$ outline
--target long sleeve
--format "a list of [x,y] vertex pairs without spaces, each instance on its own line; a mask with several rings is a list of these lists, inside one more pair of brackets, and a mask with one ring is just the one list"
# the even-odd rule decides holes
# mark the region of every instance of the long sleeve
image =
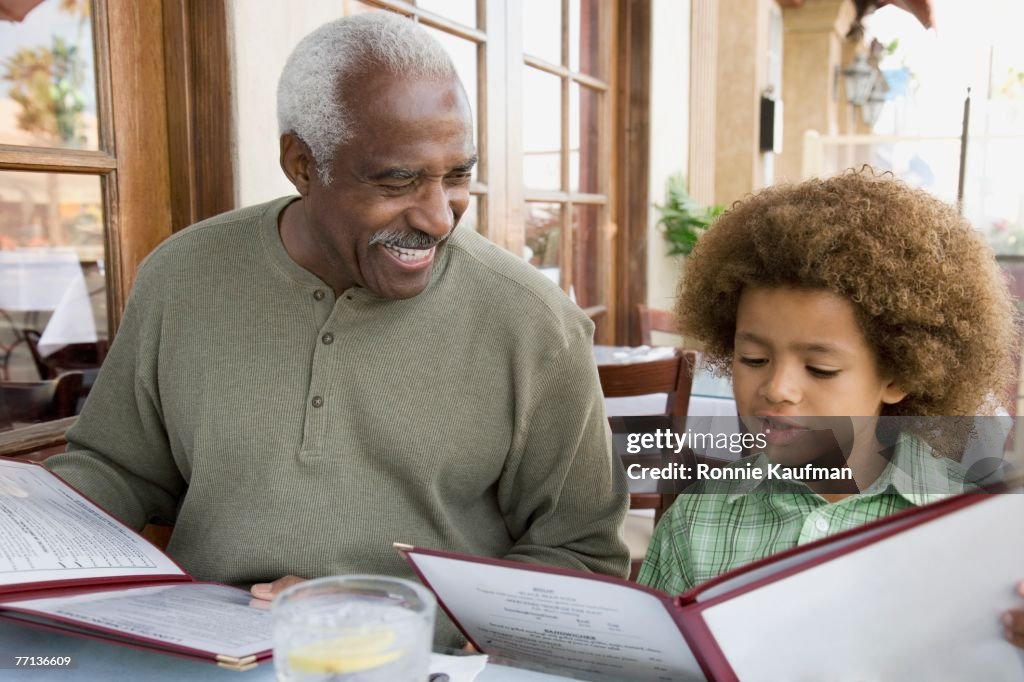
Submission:
[[79,419],[69,431],[67,453],[46,460],[46,466],[129,526],[138,529],[153,517],[173,520],[177,501],[186,486],[172,456],[163,422],[157,386],[156,368],[159,348],[159,297],[151,295],[143,271],[128,305],[119,331]]
[[506,558],[585,569],[624,577],[628,572],[628,551],[621,537],[621,527],[628,504],[628,492],[614,489],[611,438],[604,410],[602,394],[592,353],[589,333],[579,333],[534,377],[536,386],[527,402],[523,432],[516,434],[509,463],[499,489],[499,502],[512,536],[518,538]]

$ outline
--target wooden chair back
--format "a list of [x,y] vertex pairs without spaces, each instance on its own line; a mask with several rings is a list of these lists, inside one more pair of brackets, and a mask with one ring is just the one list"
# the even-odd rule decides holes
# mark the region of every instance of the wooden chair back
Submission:
[[606,398],[635,396],[662,393],[667,393],[666,405],[663,414],[669,416],[686,417],[694,373],[699,357],[697,351],[677,351],[673,357],[660,360],[627,364],[607,365],[599,365],[598,370],[603,393]]
[[52,379],[67,371],[98,369],[105,359],[109,344],[107,340],[101,339],[94,343],[77,343],[69,344],[44,357],[39,353],[38,344],[41,335],[36,329],[26,329],[24,334],[41,379]]
[[639,345],[652,345],[652,332],[656,331],[678,335],[673,312],[661,309],[651,308],[643,304],[637,304],[635,309],[636,327],[639,331]]
[[[667,393],[664,416],[686,417],[695,368],[700,359],[696,351],[676,351],[674,356],[666,359],[619,365],[599,365],[598,370],[604,396],[608,398],[627,397],[659,393]],[[676,492],[631,492],[630,497],[630,509],[653,509],[656,524],[678,496]],[[631,578],[636,578],[641,561],[634,561],[631,567]]]
[[81,372],[68,372],[58,378],[32,382],[0,382],[0,430],[12,428],[15,423],[27,423],[51,420],[74,416],[78,399],[81,392],[83,376]]

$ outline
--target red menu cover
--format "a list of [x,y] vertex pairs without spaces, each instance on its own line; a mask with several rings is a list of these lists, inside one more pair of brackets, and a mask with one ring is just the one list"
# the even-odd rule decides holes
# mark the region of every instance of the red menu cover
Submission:
[[580,679],[644,681],[850,679],[1024,679],[1024,654],[1002,639],[1001,613],[1021,604],[1013,588],[1024,576],[1024,493],[966,494],[911,509],[846,532],[752,563],[675,597],[620,579],[571,570],[396,545],[456,624],[477,648],[493,657]]
[[235,669],[247,669],[271,656],[270,615],[266,610],[251,607],[248,592],[230,586],[196,582],[168,556],[38,464],[0,460],[0,618],[213,662]]

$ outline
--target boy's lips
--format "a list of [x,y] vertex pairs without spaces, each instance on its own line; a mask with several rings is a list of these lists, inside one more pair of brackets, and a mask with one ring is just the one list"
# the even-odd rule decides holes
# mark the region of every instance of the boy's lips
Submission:
[[760,431],[769,445],[782,445],[787,444],[809,431],[808,427],[802,425],[794,420],[776,415],[755,415],[760,423]]

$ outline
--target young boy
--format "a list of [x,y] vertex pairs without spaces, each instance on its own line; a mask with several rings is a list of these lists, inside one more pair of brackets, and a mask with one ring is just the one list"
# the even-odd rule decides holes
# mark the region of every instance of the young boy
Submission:
[[[735,205],[699,240],[680,283],[676,311],[682,333],[703,341],[708,362],[731,375],[737,407],[747,429],[763,438],[768,447],[747,465],[762,466],[767,462],[801,465],[821,454],[820,434],[833,434],[832,450],[842,450],[859,494],[821,483],[780,481],[742,485],[701,482],[698,493],[682,494],[657,527],[637,581],[676,594],[735,567],[963,489],[963,471],[956,462],[937,456],[915,430],[916,418],[972,416],[990,411],[993,398],[1007,392],[1016,340],[1014,307],[999,269],[984,241],[955,210],[929,195],[890,178],[877,177],[869,169],[829,179],[769,188]],[[1005,638],[1024,648],[1024,609],[1004,615]],[[900,432],[888,443],[878,440],[894,421]]]

